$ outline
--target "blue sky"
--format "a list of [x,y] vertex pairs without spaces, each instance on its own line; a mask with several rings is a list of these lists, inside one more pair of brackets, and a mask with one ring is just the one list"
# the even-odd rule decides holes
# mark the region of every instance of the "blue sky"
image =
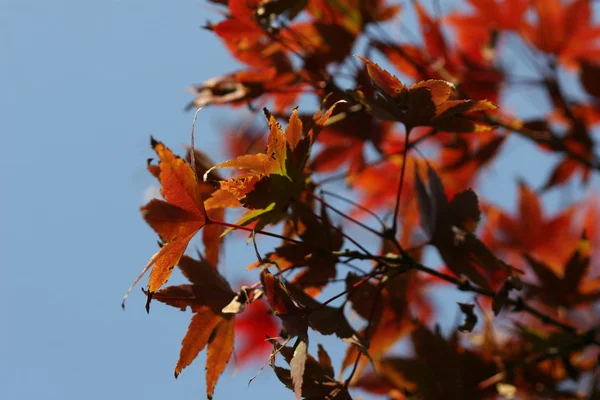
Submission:
[[[0,1],[0,95],[2,151],[0,158],[0,222],[3,288],[0,294],[2,325],[0,335],[0,397],[6,399],[193,399],[204,398],[204,358],[200,358],[175,381],[172,372],[190,315],[155,303],[150,315],[145,314],[143,295],[135,290],[124,313],[119,306],[123,293],[156,249],[156,236],[145,224],[139,214],[144,192],[154,182],[145,169],[146,158],[153,156],[148,141],[152,134],[180,153],[188,141],[192,115],[182,110],[191,98],[185,90],[189,85],[236,69],[234,64],[214,36],[200,28],[210,17],[214,22],[220,18],[203,1],[105,0],[101,2],[6,0]],[[257,371],[258,365],[232,375],[233,369],[228,369],[216,388],[216,399],[291,397],[268,369],[247,388],[247,380]],[[499,186],[498,203],[512,205],[515,177],[538,178],[544,169],[523,170],[512,164],[529,150],[522,142],[510,148],[509,170],[506,175],[494,174],[493,182]],[[208,110],[200,114],[195,143],[220,160],[215,126],[225,119],[235,118],[235,112],[225,108]],[[252,261],[252,250],[240,243],[240,251],[225,257],[226,274],[233,276]]]

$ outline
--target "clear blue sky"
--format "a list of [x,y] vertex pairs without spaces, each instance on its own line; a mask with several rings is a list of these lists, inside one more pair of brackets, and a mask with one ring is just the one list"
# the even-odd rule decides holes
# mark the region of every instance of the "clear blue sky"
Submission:
[[[148,143],[151,133],[180,153],[188,139],[192,114],[182,112],[191,97],[184,89],[190,85],[235,69],[235,65],[213,35],[200,29],[207,19],[219,20],[201,0],[105,0],[100,2],[74,1],[1,0],[0,5],[0,129],[3,149],[0,153],[0,239],[2,283],[0,294],[0,399],[204,399],[204,357],[200,358],[175,381],[173,370],[190,315],[155,303],[150,315],[145,314],[141,292],[135,290],[124,313],[120,307],[121,296],[156,248],[156,236],[145,224],[138,213],[145,189],[154,182],[145,169],[146,158],[153,156]],[[240,372],[232,379],[232,369],[227,370],[216,388],[216,399],[292,397],[268,369],[248,388],[247,379],[255,373],[258,366]],[[233,118],[230,109],[210,109],[200,115],[196,143],[220,159],[214,127],[226,118]],[[514,177],[539,178],[540,170],[523,170],[513,165],[504,177],[493,173],[493,179],[504,180],[498,202],[512,205]],[[244,250],[251,258],[226,257],[226,268],[230,276],[252,261],[252,252]],[[509,147],[513,164],[528,149],[521,143]]]

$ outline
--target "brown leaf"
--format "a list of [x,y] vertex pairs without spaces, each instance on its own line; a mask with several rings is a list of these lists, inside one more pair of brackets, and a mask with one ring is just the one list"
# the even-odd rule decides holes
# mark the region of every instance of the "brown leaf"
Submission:
[[334,368],[333,370],[332,362],[330,357],[324,348],[321,344],[318,344],[318,357],[319,363],[323,369],[324,373],[330,377],[334,377],[335,375]]
[[505,278],[514,269],[499,259],[473,234],[480,219],[480,212],[477,197],[471,189],[458,193],[449,203],[445,194],[443,184],[433,169],[428,167],[429,185],[428,189],[416,173],[416,189],[420,207],[423,227],[426,232],[431,232],[430,241],[438,250],[447,267],[457,275],[464,275],[480,287],[489,289],[493,283]]
[[302,395],[302,386],[307,356],[308,344],[308,337],[304,338],[299,337],[296,342],[294,346],[294,353],[292,358],[290,362],[291,372],[291,376],[294,387],[294,392],[297,400],[299,400]]

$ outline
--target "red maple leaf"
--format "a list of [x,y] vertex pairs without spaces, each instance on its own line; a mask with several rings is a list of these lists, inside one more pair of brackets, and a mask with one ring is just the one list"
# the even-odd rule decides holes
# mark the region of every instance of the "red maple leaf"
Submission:
[[575,207],[569,207],[553,217],[549,218],[543,214],[540,199],[526,184],[520,182],[518,206],[516,215],[511,215],[493,206],[484,206],[488,222],[482,236],[485,242],[490,248],[505,251],[509,262],[516,265],[522,264],[520,257],[521,253],[526,253],[545,263],[553,270],[559,273],[578,240],[578,234],[572,231],[572,221],[575,211]]

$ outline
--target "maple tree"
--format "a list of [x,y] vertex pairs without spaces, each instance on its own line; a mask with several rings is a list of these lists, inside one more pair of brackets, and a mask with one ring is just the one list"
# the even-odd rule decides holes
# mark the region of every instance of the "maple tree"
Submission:
[[[145,292],[148,312],[154,300],[192,313],[175,368],[176,377],[206,348],[206,386],[209,399],[235,351],[239,365],[260,360],[299,399],[347,399],[368,394],[393,399],[600,398],[600,284],[598,198],[593,195],[593,178],[600,170],[595,144],[600,120],[600,25],[590,0],[469,0],[464,3],[417,0],[402,5],[386,0],[209,0],[223,12],[204,28],[215,34],[240,65],[240,70],[210,79],[195,87],[190,109],[207,106],[245,107],[247,121],[235,132],[222,128],[231,160],[215,163],[193,142],[184,157],[177,156],[159,140],[150,140],[159,163],[148,162],[148,171],[159,180],[163,200],[154,199],[141,208],[143,218],[158,235],[161,243],[133,285],[150,272]],[[510,156],[510,143],[529,144],[532,159],[518,160],[527,170],[540,154],[555,162],[538,183],[516,179],[516,211],[508,211],[481,190],[481,182],[493,186],[499,159]],[[236,291],[218,271],[226,236],[243,232],[257,255],[238,268],[247,283]],[[545,210],[548,195],[576,186],[580,186],[571,204],[552,213]],[[314,343],[315,333],[337,337],[347,350],[337,366],[321,343]],[[527,85],[535,111],[514,107],[514,94]],[[166,286],[175,266],[190,283]],[[449,312],[460,316],[449,334],[441,331]],[[267,236],[281,241],[265,253],[261,240]],[[397,26],[412,32],[398,37],[389,28]],[[442,303],[432,293],[445,287]]]

